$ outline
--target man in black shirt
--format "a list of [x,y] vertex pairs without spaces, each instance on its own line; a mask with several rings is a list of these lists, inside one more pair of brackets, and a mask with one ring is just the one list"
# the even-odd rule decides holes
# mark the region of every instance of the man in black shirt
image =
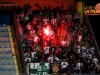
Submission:
[[63,57],[63,53],[61,47],[58,52],[58,57],[61,63]]
[[89,66],[88,59],[85,59],[83,62],[83,68],[84,74],[89,74],[89,68],[88,70]]
[[34,63],[38,63],[39,61],[39,59],[35,53],[33,61]]
[[41,51],[39,50],[37,53],[38,59],[39,57],[39,63],[42,59],[42,55],[43,55]]
[[75,59],[70,55],[70,58],[68,59],[69,67],[70,70],[73,71],[76,63]]
[[94,70],[95,70],[96,67],[94,62],[92,61],[94,60],[90,60],[89,67],[90,74],[95,74]]
[[55,55],[56,49],[55,45],[54,47],[53,45],[51,48],[51,52],[54,56]]

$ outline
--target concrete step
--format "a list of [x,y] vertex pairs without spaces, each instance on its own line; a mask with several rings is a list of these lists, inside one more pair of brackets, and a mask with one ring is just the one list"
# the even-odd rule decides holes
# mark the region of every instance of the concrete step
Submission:
[[0,65],[0,68],[14,68],[14,65]]
[[7,63],[12,62],[13,62],[13,59],[0,59],[0,62],[4,63],[5,62],[9,62]]
[[12,74],[10,75],[15,74],[17,73],[14,71],[0,71],[0,74]]
[[9,41],[9,43],[0,42],[0,46],[3,45],[11,45]]
[[0,54],[0,56],[12,56],[12,54]]
[[12,48],[0,48],[0,51],[5,50],[12,50]]
[[0,34],[8,34],[8,32],[0,32]]
[[0,29],[9,29],[6,27],[0,27]]

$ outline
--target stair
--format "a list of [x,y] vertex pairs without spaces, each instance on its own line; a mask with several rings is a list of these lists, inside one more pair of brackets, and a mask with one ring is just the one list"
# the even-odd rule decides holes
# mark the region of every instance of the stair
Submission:
[[16,74],[16,70],[15,65],[16,65],[14,59],[12,48],[13,50],[13,48],[11,44],[12,43],[11,40],[11,36],[9,34],[10,30],[9,32],[8,27],[6,24],[2,24],[2,26],[0,23],[0,75],[6,75],[10,74],[8,75]]

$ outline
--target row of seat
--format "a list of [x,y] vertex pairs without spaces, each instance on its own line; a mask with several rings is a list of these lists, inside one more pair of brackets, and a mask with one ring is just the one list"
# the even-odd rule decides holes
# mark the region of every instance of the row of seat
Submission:
[[0,50],[0,54],[12,54],[12,50],[2,50],[1,52]]
[[0,56],[0,59],[13,59],[13,57],[11,56]]
[[0,62],[0,65],[14,65],[14,62]]
[[15,71],[15,68],[0,68],[0,71]]
[[4,24],[0,24],[0,27],[6,27],[8,25]]
[[11,45],[1,45],[0,48],[11,48]]
[[0,29],[0,32],[8,32],[8,29]]
[[0,37],[9,37],[9,34],[0,34]]
[[0,75],[17,75],[15,74],[10,74],[12,73],[8,74],[0,73]]
[[6,40],[0,40],[0,43],[9,43],[11,41],[8,39]]

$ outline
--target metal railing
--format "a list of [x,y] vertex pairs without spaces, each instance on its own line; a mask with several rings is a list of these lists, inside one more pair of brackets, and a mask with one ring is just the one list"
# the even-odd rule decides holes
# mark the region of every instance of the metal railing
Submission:
[[25,63],[24,58],[24,57],[21,44],[19,32],[18,25],[16,19],[16,14],[14,9],[13,11],[13,15],[12,13],[13,17],[13,25],[14,29],[17,42],[19,53],[21,66],[22,68],[22,72],[25,73],[26,73]]

